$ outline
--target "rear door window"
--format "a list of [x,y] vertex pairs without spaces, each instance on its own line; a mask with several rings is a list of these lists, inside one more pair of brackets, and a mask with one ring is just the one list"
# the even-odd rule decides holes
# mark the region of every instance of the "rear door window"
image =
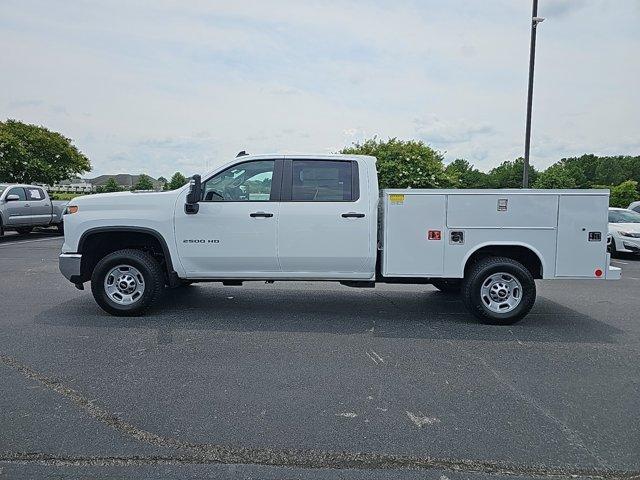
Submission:
[[357,200],[359,195],[357,183],[358,179],[357,162],[346,161],[302,160],[292,160],[292,169],[291,201],[320,202],[347,202]]
[[45,195],[43,190],[39,188],[26,188],[26,191],[28,200],[33,201],[40,201],[45,200]]

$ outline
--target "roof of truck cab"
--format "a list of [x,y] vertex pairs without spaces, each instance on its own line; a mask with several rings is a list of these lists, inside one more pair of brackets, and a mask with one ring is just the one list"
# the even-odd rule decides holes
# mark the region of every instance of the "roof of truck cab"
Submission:
[[498,194],[521,195],[608,195],[611,193],[608,189],[384,189],[381,191],[385,194],[425,195],[432,194],[445,194],[452,195],[456,194],[463,195],[494,195]]
[[247,161],[262,160],[287,159],[294,159],[315,161],[316,160],[341,160],[345,161],[352,160],[358,160],[375,165],[376,158],[372,156],[362,155],[338,154],[331,154],[289,153],[273,153],[269,154],[257,154],[249,155],[249,154],[238,156],[227,162],[218,166],[204,174],[203,178],[208,177],[234,165]]
[[280,158],[314,160],[357,160],[376,161],[375,157],[366,155],[344,154],[311,153],[310,153],[273,153],[269,154],[258,154],[252,155],[248,154],[233,158],[234,162],[240,160],[242,161],[260,159],[273,159]]

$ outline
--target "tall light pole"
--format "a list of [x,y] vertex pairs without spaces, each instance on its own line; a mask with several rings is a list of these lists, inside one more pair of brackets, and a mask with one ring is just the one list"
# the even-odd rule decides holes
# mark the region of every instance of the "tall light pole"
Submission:
[[528,188],[529,184],[529,167],[531,127],[532,104],[533,94],[533,86],[535,59],[536,37],[537,25],[545,19],[538,16],[538,0],[533,0],[532,14],[529,71],[528,91],[526,124],[525,143],[524,165],[523,174],[523,188]]

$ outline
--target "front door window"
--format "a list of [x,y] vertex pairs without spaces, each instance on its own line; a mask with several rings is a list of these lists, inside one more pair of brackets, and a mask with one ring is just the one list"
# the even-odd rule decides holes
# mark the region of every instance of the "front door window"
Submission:
[[273,175],[275,162],[270,160],[247,162],[234,166],[217,174],[204,183],[203,202],[219,201],[228,202],[262,202],[271,200]]

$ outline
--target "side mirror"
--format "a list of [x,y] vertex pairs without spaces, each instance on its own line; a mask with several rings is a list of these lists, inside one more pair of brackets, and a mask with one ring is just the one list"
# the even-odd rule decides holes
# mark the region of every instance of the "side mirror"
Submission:
[[16,194],[9,194],[11,195],[7,195],[6,200],[7,202],[12,201],[19,201],[20,199],[20,197]]
[[199,208],[198,203],[201,199],[202,194],[201,177],[200,175],[194,175],[191,179],[189,183],[189,191],[186,198],[185,213],[190,214],[194,214],[198,212]]

